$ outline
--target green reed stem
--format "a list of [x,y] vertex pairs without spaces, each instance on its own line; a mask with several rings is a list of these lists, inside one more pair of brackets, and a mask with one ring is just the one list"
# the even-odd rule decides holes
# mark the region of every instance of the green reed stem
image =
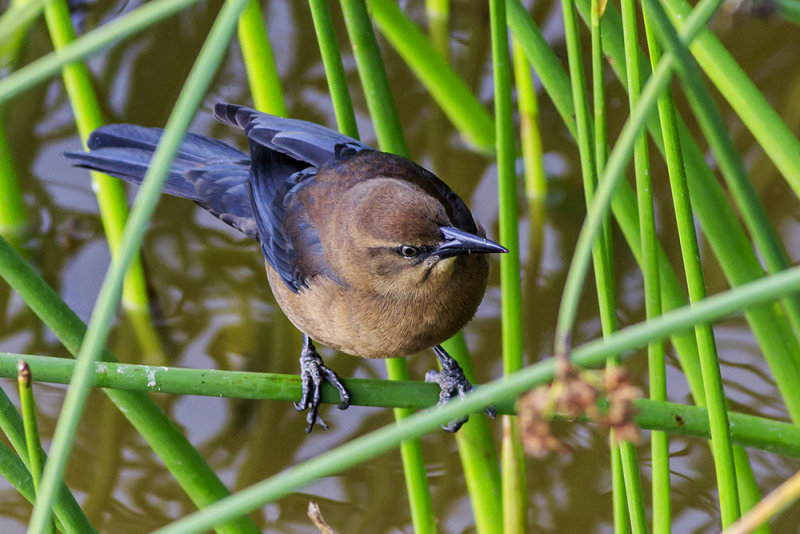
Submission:
[[23,43],[26,38],[27,29],[39,15],[42,10],[46,0],[12,0],[7,3],[8,7],[0,17],[0,68],[4,68],[14,64]]
[[31,503],[35,501],[35,492],[32,478],[30,473],[25,465],[19,457],[4,443],[0,442],[0,475],[10,484],[27,500]]
[[309,0],[309,4],[320,50],[339,131],[354,138],[358,138],[358,130],[350,94],[330,11],[327,0]]
[[79,354],[76,372],[65,398],[61,416],[55,430],[50,457],[43,475],[41,492],[34,507],[30,528],[31,533],[41,533],[48,520],[55,490],[66,466],[73,439],[89,392],[91,367],[101,354],[122,287],[124,275],[142,240],[146,225],[155,208],[162,184],[167,175],[172,159],[214,73],[226,50],[238,16],[246,0],[230,0],[225,3],[218,16],[178,99],[135,201],[118,250],[103,284]]
[[[642,270],[644,286],[646,316],[651,319],[662,312],[657,239],[650,173],[650,164],[646,131],[643,130],[636,140],[634,148],[634,162],[638,212],[642,245]],[[653,520],[654,529],[670,531],[670,518],[669,454],[667,436],[664,432],[652,432],[651,437]],[[639,52],[635,5],[633,0],[622,0],[621,5],[629,106],[632,110],[637,104],[642,85],[639,64]],[[664,345],[660,341],[648,345],[648,365],[650,398],[663,401],[667,399],[666,368]]]
[[[524,485],[516,488],[510,493],[504,489],[500,466],[488,420],[480,413],[464,424],[455,437],[475,520],[475,528],[478,534],[503,532],[503,523],[508,521],[511,516],[508,507],[509,501],[503,499],[503,494],[524,495]],[[445,61],[450,57],[449,48],[448,19],[449,0],[430,0],[426,4],[432,45]],[[472,383],[478,382],[463,335],[457,335],[444,343],[443,347],[460,365],[467,379]],[[503,465],[503,473],[515,469],[518,474],[515,480],[524,482],[524,464],[523,451],[519,439],[507,440],[505,430],[510,417],[504,417],[504,459],[510,458],[505,451],[506,446],[513,446],[520,459],[513,465]],[[519,433],[518,425],[509,425],[508,434]],[[509,499],[516,502],[520,499]],[[523,505],[521,511],[526,512]]]
[[[658,101],[658,107],[662,130],[664,147],[680,243],[690,302],[697,302],[707,297],[692,209],[692,204],[685,172],[677,121],[671,90],[668,86]],[[695,333],[700,358],[715,374],[719,374],[719,365],[713,331],[708,323],[695,326]],[[654,68],[661,57],[660,47],[654,38],[648,15],[643,15],[651,63]],[[668,522],[654,521],[654,532],[665,533],[670,531]],[[653,494],[657,495],[656,481],[654,475]],[[743,489],[739,487],[740,497]],[[666,503],[668,513],[669,502]]]
[[[573,255],[572,264],[568,273],[556,328],[557,350],[566,346],[574,321],[584,277],[588,264],[590,252],[597,246],[595,239],[600,230],[615,187],[619,182],[632,153],[635,141],[645,124],[649,114],[655,105],[657,97],[670,81],[674,63],[670,55],[666,55],[649,80],[641,94],[639,104],[632,111],[610,156],[596,195],[590,206]],[[694,23],[691,27],[695,33],[699,30],[700,22],[704,22],[713,14],[714,0],[704,0],[693,13]]]
[[[32,388],[32,380],[29,367],[24,360],[19,360],[17,366],[17,378],[20,403],[30,470],[35,493],[39,494],[44,461],[44,452],[42,448],[36,418],[36,406]],[[49,533],[54,532],[55,528],[53,517],[44,530]]]
[[[679,117],[678,126],[691,195],[695,203],[695,213],[731,285],[741,285],[764,275],[751,246],[714,175],[709,168],[704,156]],[[514,13],[509,15],[509,23],[540,76],[545,87],[569,130],[575,135],[574,117],[569,100],[568,78],[533,22],[524,15],[524,10],[517,0],[509,0],[509,6]],[[749,309],[745,315],[774,373],[781,391],[800,388],[793,372],[792,358],[798,350],[786,319],[771,306]],[[641,263],[641,243],[634,194],[626,182],[621,182],[613,201],[614,214],[633,253]],[[696,336],[681,334],[672,336],[672,342],[675,347],[696,402],[705,405]],[[604,50],[622,83],[626,82],[620,17],[613,5],[608,4],[602,21]],[[662,251],[659,256],[664,307],[669,310],[684,305],[686,300],[673,270]],[[760,499],[745,452],[738,448],[734,450],[742,498],[754,502]],[[649,127],[656,144],[663,149],[660,125],[657,116],[651,116]],[[589,0],[579,0],[578,5],[586,21],[590,20]],[[785,400],[796,421],[793,397]]]
[[[530,66],[518,42],[512,38],[512,53],[520,126],[520,137],[524,167],[525,194],[528,201],[529,233],[529,256],[526,276],[528,291],[535,291],[538,271],[543,252],[545,207],[547,187],[543,164],[542,144],[538,116],[538,105]],[[505,475],[509,485],[505,491],[505,495],[517,495],[516,504],[510,498],[503,516],[508,531],[513,531],[510,525],[517,525],[516,531],[525,532],[527,528],[527,511],[525,492],[527,485],[525,466],[524,449],[522,445],[518,420],[514,418],[503,417],[503,440],[502,445],[503,473],[517,473]]]
[[156,0],[132,11],[86,34],[60,49],[57,54],[52,53],[27,65],[0,81],[0,103],[4,102],[33,86],[46,80],[60,71],[64,65],[77,61],[107,48],[111,45],[149,27],[199,1],[197,0]]
[[39,492],[40,484],[44,461],[36,418],[36,407],[32,389],[32,381],[30,369],[23,359],[17,363],[17,377],[24,431],[27,448],[29,469],[33,480],[35,492]]
[[[478,534],[502,533],[504,516],[503,483],[500,466],[488,419],[479,412],[472,416],[455,435],[465,480],[475,519],[475,529]],[[459,363],[467,379],[474,384],[478,381],[463,334],[458,334],[441,345]],[[429,390],[432,394],[430,407],[438,402],[439,386],[434,384],[425,384],[435,386]],[[514,403],[497,408],[500,413],[511,414],[515,413]]]
[[[726,131],[709,93],[705,89],[699,74],[662,10],[645,3],[645,9],[656,33],[675,56],[678,63],[678,73],[696,116],[717,157],[724,174],[729,176],[728,183],[733,191],[746,220],[750,219],[751,232],[755,223],[770,226],[765,212],[761,214],[753,208],[749,216],[742,202],[753,202],[751,195],[745,193],[748,189],[752,189],[738,155]],[[701,360],[711,423],[712,439],[720,496],[723,528],[732,523],[740,516],[735,470],[730,443],[724,439],[728,434],[728,425],[724,391],[716,362]],[[705,379],[708,373],[712,381]],[[762,253],[767,254],[762,247]]]
[[[408,156],[408,150],[396,112],[386,73],[364,0],[341,0],[341,5],[367,102],[381,150],[404,156]],[[412,519],[415,532],[422,533],[431,533],[436,531],[429,486],[422,453],[421,442],[417,437],[402,444],[401,451]],[[405,360],[398,358],[386,359],[387,374],[390,380],[407,380],[409,375]],[[395,408],[394,413],[398,424],[414,414],[410,409]]]
[[[300,378],[296,375],[176,368],[104,362],[95,362],[93,370],[93,387],[110,389],[114,392],[131,391],[292,402],[300,399]],[[354,392],[355,405],[378,407],[409,407],[419,410],[435,407],[438,399],[437,385],[416,381],[412,382],[366,379],[348,379],[343,382]],[[800,457],[800,427],[766,418],[730,412],[733,437],[738,444],[790,457]],[[634,400],[637,410],[633,421],[642,428],[662,430],[671,434],[710,438],[707,410],[701,407],[643,399]],[[21,358],[29,365],[38,382],[68,384],[76,366],[75,360],[54,357],[0,352],[0,377],[15,378],[17,364]],[[515,398],[493,403],[499,413],[511,415],[516,413]],[[21,418],[9,403],[16,419],[11,434],[25,447]],[[324,387],[322,403],[336,404],[340,402],[335,390]],[[598,341],[574,349],[578,355],[590,353],[602,342]],[[604,363],[592,355],[590,360],[580,359],[582,365],[598,367]],[[670,334],[661,332],[631,346],[643,346],[651,339],[658,339]],[[644,329],[643,323],[629,328]],[[206,381],[206,387],[198,386],[198,381]],[[629,329],[622,329],[622,333],[628,335]]]
[[[741,120],[745,124],[795,192],[800,196],[800,141],[776,112],[769,104],[767,100],[726,49],[710,30],[706,29],[699,34],[690,47],[691,51],[698,63],[714,85],[728,102]],[[683,0],[665,0],[662,7],[666,10],[673,25],[682,32],[686,25],[686,18],[691,8],[689,4]]]
[[404,15],[394,0],[368,0],[376,25],[420,80],[426,86],[437,103],[457,129],[465,135],[467,141],[480,150],[491,151],[494,147],[494,132],[495,126],[487,116],[482,105],[460,77],[456,75],[443,56],[435,51],[431,43],[414,23]]
[[[23,197],[18,183],[18,179],[3,120],[3,109],[0,105],[0,233],[15,242],[22,237],[27,227],[27,219]],[[0,18],[0,69],[11,69],[16,65],[19,53],[27,37],[27,29],[43,8],[43,0],[12,0],[7,10]]]
[[0,115],[0,234],[13,239],[22,234],[27,226],[27,218],[23,199],[17,180],[17,176],[3,122]]
[[450,0],[426,0],[425,4],[426,10],[426,17],[428,24],[428,30],[431,42],[433,46],[446,62],[450,62],[450,35],[449,31],[450,13]]
[[387,76],[364,0],[340,0],[348,34],[350,38],[367,105],[374,124],[379,146],[383,150],[404,156],[408,154],[408,150],[397,115]]
[[[762,268],[752,249],[750,241],[741,228],[737,217],[728,204],[728,200],[710,169],[703,153],[696,144],[685,125],[678,116],[677,122],[688,182],[696,214],[728,280],[735,286],[763,276]],[[781,369],[775,375],[780,388],[791,389],[790,383],[798,384],[790,365],[798,349],[789,325],[782,313],[777,312],[777,307],[762,307],[747,312],[746,317],[772,369]],[[693,334],[690,338],[680,336],[672,337],[697,404],[705,406],[705,395],[702,389],[702,377],[698,366],[697,339]],[[625,84],[620,16],[610,5],[602,22],[607,28],[604,34],[604,46],[618,75]],[[737,446],[734,451],[740,497],[744,505],[751,506],[761,498],[744,450]],[[613,204],[615,214],[630,245],[638,243],[638,223],[628,216],[634,201],[626,183],[622,183]],[[673,272],[661,256],[662,285],[665,309],[685,304]],[[662,151],[662,136],[658,118],[653,114],[649,126],[653,139]],[[588,20],[588,0],[578,0],[584,15]],[[794,398],[785,399],[792,414]],[[640,62],[646,71],[646,64],[643,58]],[[634,246],[634,254],[640,254]]]
[[270,113],[283,117],[287,116],[283,93],[274,58],[273,52],[262,16],[259,0],[249,0],[239,18],[238,25],[238,36],[244,62],[248,75],[249,84],[256,109],[266,110]]
[[[522,344],[523,339],[522,302],[518,229],[517,186],[515,163],[515,140],[513,122],[513,104],[511,90],[511,64],[508,45],[509,38],[506,23],[505,0],[490,0],[490,21],[495,103],[495,148],[497,156],[499,214],[499,240],[510,251],[500,257],[502,348],[504,374],[508,375],[524,367]],[[504,422],[502,461],[503,532],[511,534],[527,532],[527,498],[524,455],[518,429],[518,422],[505,417]]]
[[[555,368],[554,360],[550,359],[527,367],[515,373],[496,380],[468,394],[464,398],[446,404],[428,412],[420,412],[410,416],[398,424],[382,428],[280,473],[270,478],[157,531],[157,534],[181,534],[201,531],[216,523],[246,512],[287,494],[323,476],[329,476],[390,451],[409,438],[433,431],[442,423],[481,409],[494,402],[502,402],[515,398],[536,385],[552,380]],[[610,355],[627,351],[693,326],[699,322],[708,322],[738,309],[780,297],[782,292],[800,291],[800,267],[789,270],[717,295],[695,305],[666,313],[645,323],[627,328],[597,342],[593,342],[576,349],[570,354],[570,359],[580,366],[601,366]],[[671,413],[676,428],[683,426],[683,415]],[[800,439],[796,427],[783,423],[785,429]],[[760,430],[762,440],[765,435],[763,426]]]
[[775,0],[778,15],[790,22],[800,25],[800,1],[796,0]]
[[[65,88],[70,99],[79,133],[85,147],[90,133],[103,124],[99,103],[91,81],[88,69],[83,62],[73,62],[63,66],[62,73]],[[128,214],[127,201],[123,182],[95,171],[91,172],[93,188],[96,194],[102,222],[112,256],[116,255],[119,249],[124,225]],[[54,47],[57,54],[76,39],[66,0],[51,0],[45,5],[44,14]],[[126,275],[123,292],[123,306],[138,313],[148,313],[149,307],[146,284],[140,259],[137,255]]]
[[[594,116],[594,141],[596,172],[599,177],[602,173],[605,167],[608,154],[606,115],[605,81],[603,67],[602,33],[599,0],[592,0],[590,9],[591,13],[590,23],[591,37],[592,81]],[[617,444],[613,430],[610,434],[610,461],[612,473],[612,502],[615,533],[626,533],[630,531],[630,515],[628,511],[628,494],[625,487],[623,452],[620,448],[628,446]],[[612,246],[610,225],[608,219],[604,225],[604,235],[605,247],[610,251]],[[614,355],[608,360],[608,365],[616,365],[619,361],[619,355]],[[631,458],[630,451],[625,451],[626,460]],[[617,325],[610,324],[606,327],[610,330]],[[637,517],[641,514],[633,514]]]
[[529,63],[517,39],[512,39],[512,52],[515,82],[517,93],[518,110],[520,119],[520,132],[521,144],[524,166],[525,191],[529,202],[544,202],[547,192],[547,185],[543,162],[543,154],[541,134],[539,126],[539,112],[537,98],[533,82],[533,78]]
[[[589,112],[585,78],[579,32],[574,3],[570,0],[561,0],[564,22],[573,104],[576,113],[577,137],[581,162],[581,169],[587,208],[592,204],[598,182],[597,173],[596,149],[594,145],[592,121]],[[603,236],[592,242],[591,254],[595,275],[603,334],[607,337],[617,329],[613,271],[611,256],[609,233],[605,231]],[[621,443],[619,447],[629,513],[634,532],[639,532],[644,525],[644,507],[638,465],[634,446],[629,443]],[[558,327],[555,342],[556,354],[567,354],[569,350],[569,336],[558,336]],[[599,228],[607,227],[607,216],[600,222]],[[569,294],[565,287],[562,304]]]
[[[752,133],[766,153],[774,162],[796,194],[800,194],[800,141],[795,137],[751,81],[716,38],[707,30],[699,34],[691,49],[704,71]],[[678,71],[699,123],[717,158],[726,182],[756,246],[763,258],[769,272],[775,272],[788,268],[790,262],[782,243],[766,212],[735,148],[717,108],[703,82],[698,69],[690,60],[688,52],[675,57],[679,60]],[[800,298],[793,296],[782,301],[796,334],[800,336]],[[689,6],[678,0],[666,1],[662,9],[668,9],[674,25],[681,30],[685,25],[680,22]]]
[[[2,475],[18,489],[31,503],[35,502],[35,493],[32,477],[28,468],[30,462],[24,424],[22,418],[4,391],[0,388],[0,428],[19,456],[12,455],[15,461],[3,460]],[[53,509],[59,529],[70,534],[75,533],[79,534],[96,532],[68,488],[62,483],[57,494]],[[17,367],[20,357],[16,363],[9,361],[8,373],[4,375],[8,378],[16,378],[18,374]],[[69,380],[69,374],[64,376],[65,380]],[[24,473],[19,472],[20,468],[19,463]],[[40,451],[43,456],[45,451]]]

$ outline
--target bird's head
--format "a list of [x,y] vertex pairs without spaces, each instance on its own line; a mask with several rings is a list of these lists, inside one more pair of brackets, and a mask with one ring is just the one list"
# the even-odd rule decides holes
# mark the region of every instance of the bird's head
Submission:
[[479,292],[482,297],[489,268],[484,254],[508,252],[505,248],[481,235],[462,230],[454,226],[440,200],[407,181],[388,178],[374,178],[360,183],[349,190],[340,206],[342,211],[337,217],[342,230],[336,252],[337,260],[350,275],[346,281],[349,285],[400,298],[413,298],[432,293],[459,291]]

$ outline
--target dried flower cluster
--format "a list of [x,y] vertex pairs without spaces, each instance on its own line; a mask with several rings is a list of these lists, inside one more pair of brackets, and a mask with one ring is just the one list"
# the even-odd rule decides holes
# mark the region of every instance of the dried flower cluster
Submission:
[[[551,427],[553,416],[557,414],[572,418],[584,416],[598,423],[601,427],[613,430],[615,439],[636,442],[639,437],[639,430],[632,420],[635,412],[633,401],[641,395],[632,384],[624,369],[610,366],[602,377],[599,371],[580,370],[565,359],[557,359],[556,378],[552,384],[537,387],[520,398],[518,405],[519,420],[523,442],[527,452],[534,456],[543,456],[552,451],[562,453],[567,451],[566,446],[553,435]],[[608,398],[608,409],[601,411],[598,407],[598,400],[602,395]]]

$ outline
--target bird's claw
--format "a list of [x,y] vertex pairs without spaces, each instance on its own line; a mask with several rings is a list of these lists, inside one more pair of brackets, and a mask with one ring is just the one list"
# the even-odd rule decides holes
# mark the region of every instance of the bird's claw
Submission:
[[[440,390],[438,405],[442,405],[457,397],[463,397],[468,392],[474,388],[465,376],[459,365],[450,357],[444,353],[447,358],[443,358],[437,350],[437,356],[442,364],[442,371],[429,370],[426,374],[425,379],[426,382],[439,384]],[[450,421],[440,427],[444,430],[453,433],[459,430],[464,423],[468,421],[468,415],[461,419]],[[497,415],[494,407],[490,406],[484,409],[484,413],[493,418]]]
[[315,423],[324,430],[328,428],[318,413],[321,397],[322,384],[325,380],[335,387],[338,391],[340,399],[339,409],[344,410],[348,408],[350,403],[350,395],[335,372],[324,365],[322,360],[309,340],[301,354],[300,361],[302,388],[301,401],[293,403],[297,411],[304,411],[308,409],[306,420],[308,424],[305,432],[311,432]]

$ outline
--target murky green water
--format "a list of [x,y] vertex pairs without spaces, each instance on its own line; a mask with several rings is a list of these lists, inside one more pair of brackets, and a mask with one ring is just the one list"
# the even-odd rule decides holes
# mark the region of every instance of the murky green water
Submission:
[[[163,197],[144,242],[144,256],[158,330],[167,348],[167,365],[296,373],[301,338],[277,309],[268,288],[258,247],[186,200]],[[87,172],[69,167],[59,153],[80,147],[60,80],[19,96],[4,112],[34,228],[27,250],[46,278],[84,320],[88,319],[109,260]],[[303,419],[289,403],[228,400],[214,398],[156,396],[231,489],[239,489],[391,422],[390,410],[353,407],[346,412],[323,408],[332,430],[305,435]],[[96,526],[103,532],[144,533],[193,511],[193,505],[137,434],[100,393],[92,394],[66,479]],[[219,6],[203,4],[91,60],[90,65],[107,119],[162,127]],[[522,203],[521,240],[525,269],[526,357],[532,362],[549,353],[566,266],[584,213],[576,148],[549,102],[541,100],[547,171],[550,181],[543,256],[539,265],[529,263],[527,210]],[[328,522],[341,532],[412,532],[399,454],[392,453],[320,482],[253,513],[266,532],[316,533],[304,514],[309,499],[319,503]],[[530,520],[536,532],[609,532],[611,507],[606,437],[588,426],[575,429],[571,455],[528,461]],[[399,58],[386,45],[385,62],[413,157],[448,182],[470,205],[491,236],[496,236],[496,188],[493,162],[468,150]],[[800,131],[800,30],[785,23],[724,16],[716,31],[795,133]],[[272,1],[265,11],[291,116],[335,125],[307,4]],[[697,440],[672,439],[672,495],[675,532],[713,532],[718,526],[713,468],[706,443]],[[730,320],[715,328],[732,405],[740,411],[786,417],[757,347],[742,320]],[[424,437],[423,445],[441,532],[475,531],[454,439],[443,432]],[[800,257],[797,200],[734,115],[724,107],[725,118],[792,257]],[[487,104],[492,96],[486,4],[455,1],[452,42],[455,66]],[[0,283],[0,351],[66,355],[52,334]],[[495,263],[486,298],[466,333],[481,382],[501,374],[498,271]],[[240,55],[235,44],[191,129],[243,146],[241,136],[212,121],[209,110],[215,101],[250,103]],[[620,323],[626,325],[643,319],[641,277],[619,234],[615,239]],[[800,467],[800,463],[755,451],[750,455],[762,490],[769,490]],[[0,531],[23,532],[30,506],[6,483],[0,480]],[[654,174],[659,201],[661,238],[674,264],[680,264],[664,168],[656,167]],[[327,360],[342,376],[385,377],[384,363],[327,353]],[[43,432],[51,434],[65,389],[60,386],[37,386]],[[344,60],[364,141],[375,142],[352,58],[348,53]],[[592,285],[588,283],[576,342],[597,338],[600,329]],[[534,10],[550,42],[559,44],[560,4],[542,3]],[[610,132],[617,132],[626,116],[625,97],[609,72]],[[138,361],[139,352],[118,327],[109,345],[121,361]],[[111,18],[139,3],[103,2],[86,16],[90,24]],[[688,401],[688,390],[672,356],[668,376],[671,400]],[[33,32],[23,60],[28,61],[48,51],[47,35],[41,24]],[[703,244],[711,293],[727,288],[717,265]],[[416,380],[436,363],[431,352],[407,359]],[[795,532],[800,511],[787,512],[775,526],[775,532]],[[630,365],[644,388],[643,358],[634,358]],[[422,1],[403,6],[421,23]],[[341,44],[347,41],[338,10],[333,9]],[[643,476],[647,480],[649,449],[641,446]],[[10,380],[3,382],[4,390],[15,396]],[[492,426],[499,439],[499,421]]]

